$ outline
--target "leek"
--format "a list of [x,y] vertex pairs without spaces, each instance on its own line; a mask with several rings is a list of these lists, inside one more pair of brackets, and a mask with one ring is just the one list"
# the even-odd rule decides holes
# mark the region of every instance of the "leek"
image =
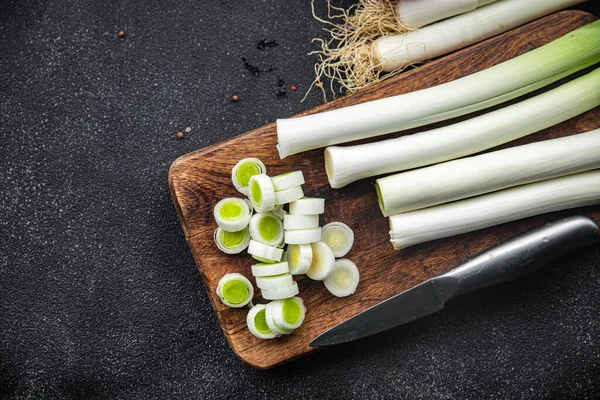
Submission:
[[301,185],[289,188],[274,192],[275,200],[275,205],[281,205],[289,203],[297,200],[303,197],[304,195]]
[[273,301],[266,306],[271,309],[271,314],[273,318],[273,321],[277,327],[289,330],[294,330],[301,326],[305,318],[306,308],[302,299],[298,297],[293,297],[282,300],[277,300]]
[[360,145],[342,147],[333,145],[325,150],[325,166],[329,182],[332,188],[339,188],[360,179],[386,173],[400,171],[437,163],[476,153],[536,132],[564,121],[600,105],[600,67],[592,72],[542,94],[501,109],[451,125],[411,135]]
[[287,173],[272,177],[271,180],[275,191],[279,191],[292,188],[292,187],[299,186],[305,183],[302,171],[298,170],[298,171],[289,172]]
[[272,246],[267,245],[251,239],[249,243],[248,249],[248,253],[252,255],[257,260],[269,263],[278,262],[280,261],[282,256],[283,250],[279,248]]
[[600,61],[600,20],[573,31],[554,41],[515,58],[481,71],[453,81],[422,90],[301,117],[277,120],[278,150],[281,158],[304,151],[344,142],[371,137],[433,123],[462,115],[501,103],[537,89]]
[[312,259],[311,264],[306,274],[310,279],[322,281],[330,275],[335,265],[335,258],[331,249],[323,242],[311,243],[312,251]]
[[258,277],[271,276],[278,275],[290,272],[289,266],[287,261],[277,263],[262,263],[256,264],[251,266],[253,276]]
[[333,253],[336,258],[343,257],[349,252],[352,247],[354,240],[354,234],[351,228],[346,224],[339,222],[331,222],[322,227],[322,241],[330,247]]
[[284,239],[285,244],[305,244],[317,242],[321,240],[321,228],[317,227],[316,228],[304,229],[289,230],[285,230]]
[[286,258],[288,263],[289,268],[289,272],[294,275],[305,274],[308,270],[312,262],[313,253],[312,250],[312,246],[309,244],[300,244],[296,245],[289,245]]
[[289,214],[284,216],[283,221],[283,225],[284,229],[289,230],[302,229],[317,228],[319,225],[319,214],[305,215]]
[[572,208],[600,204],[600,170],[594,170],[515,187],[475,197],[418,210],[394,215],[389,218],[391,241],[395,249],[402,249],[416,244],[473,231],[535,215]]
[[251,177],[249,181],[249,196],[254,208],[257,212],[268,212],[273,210],[275,206],[275,192],[270,178],[264,174],[259,174]]
[[218,226],[226,231],[233,232],[241,231],[248,226],[251,216],[251,211],[247,203],[243,199],[235,198],[227,198],[219,201],[215,206],[213,214]]
[[232,232],[226,231],[221,228],[217,228],[214,233],[214,239],[215,243],[219,249],[223,252],[227,254],[238,254],[248,247],[250,239],[250,233],[248,228],[244,228],[244,229],[240,231]]
[[341,258],[337,260],[331,273],[324,281],[325,286],[330,293],[337,297],[347,297],[355,292],[360,279],[360,274],[358,269],[354,263],[348,259]]
[[249,225],[249,232],[252,239],[259,242],[275,247],[281,244],[284,238],[284,229],[282,220],[273,213],[256,213],[251,217]]
[[268,290],[269,289],[262,289],[261,291],[263,299],[271,300],[275,300],[284,299],[296,296],[299,292],[297,282],[295,282],[290,286],[281,287]]
[[231,273],[223,276],[220,280],[217,287],[216,292],[224,304],[233,308],[241,308],[251,302],[254,294],[253,287],[250,281],[244,276],[238,273]]
[[311,198],[305,197],[292,202],[289,205],[289,213],[295,215],[315,215],[324,213],[324,206],[325,200],[322,198]]
[[414,210],[478,195],[510,187],[590,170],[600,168],[600,128],[592,131],[575,135],[523,145],[463,159],[455,160],[378,179],[376,185],[381,210],[385,216]]
[[248,328],[253,335],[261,339],[272,339],[281,335],[272,331],[269,327],[266,321],[266,306],[262,304],[258,304],[251,308],[247,315],[247,319],[246,319]]
[[234,186],[238,191],[248,197],[249,191],[248,187],[249,185],[249,181],[252,176],[259,174],[266,174],[267,170],[263,162],[256,158],[246,158],[239,161],[232,170],[232,181]]
[[282,273],[284,274],[276,275],[259,277],[255,277],[257,286],[262,290],[273,290],[286,287],[292,286],[294,282],[291,273]]

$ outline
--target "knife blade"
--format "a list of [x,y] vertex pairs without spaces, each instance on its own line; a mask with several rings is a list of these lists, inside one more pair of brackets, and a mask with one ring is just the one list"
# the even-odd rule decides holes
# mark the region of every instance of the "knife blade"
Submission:
[[348,342],[378,333],[409,322],[441,310],[448,300],[471,291],[507,282],[529,274],[550,261],[571,250],[591,243],[598,239],[600,229],[592,219],[582,216],[571,216],[545,225],[516,236],[490,248],[448,271],[388,299],[358,314],[330,329],[316,338],[310,345],[314,347],[328,346]]

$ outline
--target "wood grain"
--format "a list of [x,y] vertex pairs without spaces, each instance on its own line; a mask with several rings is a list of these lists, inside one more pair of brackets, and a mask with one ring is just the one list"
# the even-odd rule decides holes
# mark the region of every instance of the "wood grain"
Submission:
[[[399,252],[392,249],[388,233],[388,220],[380,214],[373,186],[374,179],[356,182],[342,189],[334,190],[329,187],[324,170],[322,150],[316,150],[279,160],[276,149],[276,129],[273,123],[238,137],[186,155],[173,162],[169,175],[170,190],[184,231],[222,329],[235,353],[246,363],[259,368],[269,368],[303,355],[313,350],[308,344],[324,331],[373,305],[445,271],[492,245],[533,227],[566,215],[585,214],[600,222],[600,207],[594,207],[542,215],[467,234],[414,246]],[[246,311],[228,308],[221,303],[215,293],[218,281],[224,273],[239,272],[251,278],[252,259],[247,255],[225,255],[214,246],[213,235],[216,225],[212,216],[212,210],[217,201],[226,197],[240,197],[231,183],[231,169],[242,157],[258,157],[264,162],[270,176],[301,168],[307,181],[304,187],[306,195],[326,198],[326,212],[321,218],[321,225],[331,221],[344,221],[355,231],[355,244],[348,257],[358,265],[361,272],[361,282],[354,296],[342,299],[330,296],[321,283],[312,281],[303,276],[295,277],[308,310],[304,325],[290,335],[273,340],[258,340],[247,330],[245,322]],[[304,113],[313,113],[421,89],[459,78],[507,60],[544,44],[594,20],[591,14],[575,11],[564,11],[534,22],[416,69],[355,94],[319,106]],[[584,114],[553,127],[502,146],[507,147],[539,140],[570,135],[600,127],[600,109],[596,108]],[[467,117],[462,117],[427,127],[438,127]],[[417,129],[390,136],[415,133]],[[265,302],[257,295],[254,302]]]

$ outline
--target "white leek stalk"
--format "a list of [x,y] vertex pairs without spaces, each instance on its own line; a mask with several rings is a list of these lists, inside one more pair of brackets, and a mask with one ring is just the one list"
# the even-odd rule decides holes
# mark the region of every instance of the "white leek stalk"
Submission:
[[540,214],[567,209],[600,204],[600,170],[595,170],[515,187],[471,198],[405,213],[397,214],[390,217],[390,237],[395,249],[402,249],[420,243],[465,233]]
[[380,207],[385,216],[401,213],[491,192],[510,187],[600,168],[600,128],[592,131],[575,135],[523,145],[476,156],[455,160],[378,179],[376,184]]
[[233,308],[242,308],[252,300],[254,293],[252,284],[246,277],[238,273],[231,273],[223,276],[220,280],[217,287],[216,292],[224,304]]
[[259,288],[263,290],[272,290],[292,286],[294,282],[291,273],[285,273],[283,274],[270,276],[256,277],[256,283]]
[[507,61],[484,70],[447,83],[421,90],[320,113],[294,118],[277,120],[278,148],[281,158],[304,151],[417,127],[455,117],[496,105],[537,89],[568,75],[600,61],[600,20],[573,31],[550,43]]
[[386,173],[411,169],[457,158],[482,151],[536,132],[564,121],[600,105],[600,67],[596,70],[544,93],[498,110],[494,111],[454,124],[435,129],[401,137],[354,146],[330,146],[325,149],[325,166],[329,182],[332,188],[339,188],[357,180]]
[[271,339],[280,336],[280,334],[273,332],[269,327],[266,321],[266,305],[261,304],[257,304],[248,312],[247,317],[247,324],[248,328],[253,335],[261,339]]
[[288,214],[284,216],[283,221],[283,226],[285,230],[304,229],[315,228],[319,226],[319,214],[305,215]]
[[357,267],[350,259],[341,258],[336,261],[334,267],[330,275],[324,281],[325,286],[330,293],[337,297],[345,297],[354,293],[358,285],[360,278],[360,274]]
[[447,18],[468,12],[498,0],[403,0],[399,0],[396,6],[396,11],[401,24],[410,28],[416,29]]
[[321,228],[317,227],[316,228],[304,229],[289,230],[285,230],[284,237],[284,242],[287,244],[307,244],[317,242],[321,240]]
[[289,213],[295,215],[307,215],[324,214],[324,206],[325,200],[322,198],[311,198],[305,197],[292,202],[289,205]]
[[289,172],[284,174],[278,175],[271,178],[275,191],[279,191],[292,188],[292,187],[299,186],[305,183],[304,177],[302,171],[298,170],[298,171]]
[[275,205],[281,205],[289,203],[297,200],[303,197],[304,195],[301,185],[289,188],[274,192],[275,200]]
[[283,250],[279,248],[272,246],[267,245],[251,239],[249,243],[248,249],[248,253],[252,255],[256,259],[260,261],[273,262],[277,262],[281,261]]
[[249,181],[249,197],[255,210],[258,212],[268,212],[273,210],[275,206],[275,192],[270,177],[264,174],[258,174],[251,177]]
[[[418,30],[404,34],[391,35],[377,39],[374,43],[372,49],[375,58],[384,72],[390,72],[408,65],[428,60],[454,51],[507,31],[513,28],[560,10],[581,3],[586,0],[502,0],[489,5],[445,20]],[[446,3],[455,3],[453,0]]]

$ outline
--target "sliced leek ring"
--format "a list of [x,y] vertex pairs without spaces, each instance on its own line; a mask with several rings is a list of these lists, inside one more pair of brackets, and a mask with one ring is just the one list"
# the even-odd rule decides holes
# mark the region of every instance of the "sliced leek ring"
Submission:
[[277,247],[283,242],[284,236],[283,221],[273,213],[256,213],[251,218],[249,224],[249,232],[252,239],[254,240],[268,245]]
[[305,182],[302,171],[298,170],[298,171],[289,172],[284,174],[278,175],[271,178],[275,191],[279,191],[302,185]]
[[247,315],[247,319],[246,320],[248,328],[253,335],[261,339],[272,339],[281,335],[272,331],[269,327],[266,321],[266,305],[262,304],[258,304],[251,308]]
[[257,212],[268,212],[273,210],[275,205],[275,192],[270,178],[265,174],[251,176],[249,183],[249,197],[254,207]]
[[250,231],[247,227],[240,231],[234,232],[226,231],[219,227],[215,230],[214,235],[214,239],[215,243],[219,249],[223,252],[227,254],[237,254],[241,252],[248,247],[250,239]]
[[226,198],[219,201],[215,206],[213,214],[218,226],[223,229],[230,232],[235,232],[240,231],[247,227],[251,217],[251,211],[247,204],[243,199],[237,198]]
[[310,267],[312,260],[313,255],[312,250],[312,246],[309,244],[300,244],[296,245],[288,245],[287,256],[289,272],[295,275],[305,274]]
[[331,249],[323,242],[311,243],[312,251],[312,261],[310,267],[306,273],[307,276],[312,279],[321,281],[326,279],[331,273],[335,264],[335,258]]
[[251,301],[254,295],[254,292],[252,284],[246,277],[238,273],[231,273],[223,276],[219,282],[216,291],[222,302],[226,305],[233,308],[239,308],[243,307]]
[[304,215],[320,214],[324,213],[324,206],[325,200],[321,198],[313,198],[305,197],[292,202],[289,205],[289,214]]
[[317,228],[306,229],[290,230],[286,230],[284,236],[284,242],[287,244],[305,244],[317,242],[321,240],[321,229],[317,227]]
[[332,249],[333,253],[336,258],[344,257],[351,249],[354,241],[354,234],[351,228],[346,224],[339,222],[331,222],[322,227],[322,241],[328,245]]
[[275,205],[281,205],[289,203],[297,200],[303,197],[304,195],[303,191],[301,186],[296,186],[290,188],[279,191],[275,191],[274,196],[275,194]]
[[283,287],[276,289],[269,290],[265,289],[261,290],[263,298],[269,300],[276,300],[283,299],[296,296],[299,292],[297,282],[294,282],[292,286]]
[[303,301],[300,297],[294,297],[281,300],[277,300],[270,303],[272,308],[272,315],[274,323],[279,327],[284,329],[293,330],[301,326],[305,318],[306,308]]
[[342,257],[341,259],[336,260],[332,273],[324,280],[324,284],[328,291],[335,296],[340,297],[347,297],[355,292],[360,279],[360,274],[355,264],[351,261]]
[[235,165],[232,170],[232,180],[233,184],[238,191],[246,196],[249,194],[249,181],[252,176],[260,174],[266,174],[267,170],[263,162],[256,158],[244,158]]
[[283,209],[283,205],[277,205],[274,207],[273,214],[274,214],[278,216],[279,218],[283,220],[285,215],[288,213]]
[[292,286],[294,282],[292,275],[289,272],[278,275],[270,276],[256,277],[256,283],[258,287],[262,290],[274,290],[285,287]]
[[319,214],[307,215],[300,215],[286,214],[283,219],[283,225],[284,229],[288,230],[303,229],[315,228],[319,226]]
[[256,259],[260,261],[272,263],[281,261],[283,250],[280,248],[275,247],[264,244],[251,239],[249,243],[248,249],[248,253],[252,255]]
[[284,274],[290,271],[289,265],[287,261],[282,262],[273,264],[267,264],[263,263],[259,264],[255,264],[251,267],[252,271],[252,275],[256,277],[263,276],[268,276],[279,275]]
[[273,308],[272,301],[266,305],[265,312],[265,320],[268,326],[271,330],[279,335],[286,335],[292,333],[294,329],[287,329],[279,326],[274,322]]

